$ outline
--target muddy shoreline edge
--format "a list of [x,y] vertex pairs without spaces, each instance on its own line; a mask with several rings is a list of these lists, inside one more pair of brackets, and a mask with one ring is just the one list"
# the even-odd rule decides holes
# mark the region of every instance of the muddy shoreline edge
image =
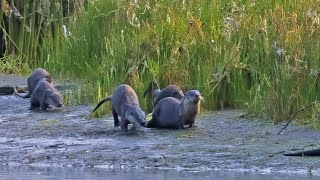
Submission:
[[[229,110],[201,114],[196,121],[197,128],[178,131],[147,129],[143,128],[129,135],[122,134],[120,128],[113,128],[113,119],[110,115],[100,118],[91,118],[89,114],[93,107],[84,105],[66,106],[62,111],[51,111],[43,113],[28,110],[29,100],[10,95],[0,97],[0,153],[2,165],[16,166],[25,165],[29,166],[76,167],[116,168],[170,169],[188,171],[206,171],[223,170],[265,172],[270,173],[274,172],[308,174],[320,176],[320,157],[287,157],[282,154],[291,150],[319,148],[320,132],[304,126],[290,126],[285,130],[283,135],[275,135],[284,124],[274,126],[268,122],[238,118],[241,111]],[[13,86],[26,84],[26,78],[22,77],[0,74],[0,86],[11,82]]]

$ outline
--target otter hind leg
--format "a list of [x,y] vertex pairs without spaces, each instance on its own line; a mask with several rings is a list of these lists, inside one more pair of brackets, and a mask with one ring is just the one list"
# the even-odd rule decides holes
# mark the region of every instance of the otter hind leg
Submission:
[[120,126],[120,124],[119,120],[118,115],[114,108],[112,106],[112,112],[114,119],[114,127],[116,127]]
[[39,109],[38,108],[40,107],[40,103],[38,102],[36,102],[31,100],[31,107],[30,105],[29,110]]

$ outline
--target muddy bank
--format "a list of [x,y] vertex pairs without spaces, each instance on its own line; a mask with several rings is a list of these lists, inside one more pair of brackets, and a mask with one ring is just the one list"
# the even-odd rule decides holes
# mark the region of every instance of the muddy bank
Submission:
[[[283,125],[274,126],[270,123],[261,121],[238,118],[240,111],[231,110],[208,113],[202,113],[196,121],[196,128],[177,131],[140,128],[136,133],[132,132],[126,135],[121,132],[119,128],[114,128],[111,114],[102,118],[93,118],[89,116],[93,106],[78,105],[65,107],[61,110],[53,110],[46,112],[32,111],[28,110],[29,105],[29,99],[24,99],[14,96],[0,96],[0,164],[5,165],[60,166],[70,167],[135,168],[153,168],[187,170],[192,171],[225,170],[273,172],[282,172],[320,175],[320,157],[293,157],[283,156],[282,153],[295,149],[307,148],[305,149],[319,148],[320,132],[301,126],[290,126],[285,130],[283,135],[276,135]],[[1,75],[0,82],[10,83]]]

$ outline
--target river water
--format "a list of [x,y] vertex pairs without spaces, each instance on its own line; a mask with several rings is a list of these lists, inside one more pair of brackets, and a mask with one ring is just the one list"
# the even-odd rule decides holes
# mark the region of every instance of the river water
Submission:
[[299,180],[302,179],[315,179],[320,178],[310,175],[303,175],[280,173],[266,173],[248,172],[226,171],[215,171],[195,172],[168,170],[142,169],[115,169],[93,168],[78,168],[58,167],[60,168],[52,167],[43,167],[17,166],[19,167],[11,166],[0,166],[0,179],[3,180],[40,180],[63,179],[91,179],[89,180],[98,179],[127,180],[127,179],[134,180],[143,180],[147,179],[158,180],[167,180],[171,179],[178,180],[193,180],[216,179],[223,179],[252,180],[281,179]]

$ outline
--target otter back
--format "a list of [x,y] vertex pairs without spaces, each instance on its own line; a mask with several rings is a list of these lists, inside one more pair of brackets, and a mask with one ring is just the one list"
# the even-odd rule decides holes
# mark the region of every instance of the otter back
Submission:
[[36,68],[38,69],[35,69],[27,80],[27,87],[28,93],[24,96],[20,96],[24,98],[29,98],[31,96],[39,81],[44,80],[45,80],[50,83],[52,83],[52,79],[49,73],[45,70],[41,68]]
[[176,85],[169,85],[167,86],[161,90],[158,90],[158,89],[154,91],[155,98],[154,101],[154,106],[156,106],[158,102],[162,99],[166,98],[167,97],[172,97],[177,99],[180,100],[184,97],[184,95],[181,89]]

